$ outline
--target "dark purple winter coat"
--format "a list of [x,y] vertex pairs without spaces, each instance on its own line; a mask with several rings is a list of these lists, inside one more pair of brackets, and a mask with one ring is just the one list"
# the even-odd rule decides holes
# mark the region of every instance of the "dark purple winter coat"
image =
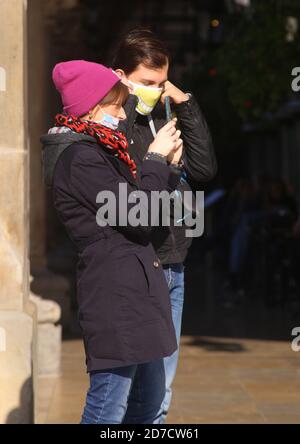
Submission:
[[143,164],[138,184],[133,178],[127,165],[106,151],[89,137],[67,144],[66,139],[71,135],[55,134],[42,137],[44,148],[43,155],[44,169],[50,168],[54,205],[71,239],[79,250],[79,259],[77,267],[77,291],[79,307],[79,320],[83,333],[86,355],[87,371],[91,371],[147,362],[171,355],[177,348],[176,338],[172,319],[169,293],[162,267],[149,240],[151,227],[135,226],[100,227],[96,222],[96,214],[100,206],[96,201],[97,194],[103,190],[111,190],[117,197],[119,183],[128,183],[128,192],[140,189],[149,192],[153,190],[174,190],[180,178],[168,165],[155,160],[146,160]]

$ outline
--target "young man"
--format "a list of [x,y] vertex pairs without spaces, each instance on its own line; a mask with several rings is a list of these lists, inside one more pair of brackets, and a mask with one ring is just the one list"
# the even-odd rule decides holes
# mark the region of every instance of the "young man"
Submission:
[[[170,97],[173,109],[178,119],[178,124],[184,144],[182,157],[177,159],[167,159],[171,162],[179,165],[187,182],[191,180],[199,182],[209,181],[215,176],[217,168],[216,160],[212,142],[207,125],[194,96],[181,90],[168,80],[168,76],[170,56],[164,44],[149,29],[137,29],[128,33],[120,42],[113,61],[113,67],[128,87],[131,93],[125,108],[127,119],[119,129],[125,132],[129,143],[129,152],[136,162],[139,169],[148,148],[156,133],[166,122],[164,109],[162,105],[166,96]],[[184,296],[184,262],[192,239],[185,236],[185,230],[184,226],[157,227],[153,228],[151,240],[164,269],[169,288],[172,310],[172,316],[176,333],[177,341],[179,347]],[[157,423],[164,423],[169,409],[172,393],[171,386],[174,379],[178,362],[179,348],[172,355],[164,359],[166,393],[157,416]],[[153,377],[151,372],[155,373],[155,369],[145,366],[145,375],[141,375],[141,384],[147,383],[147,378]],[[128,412],[125,422],[134,422],[134,412]]]

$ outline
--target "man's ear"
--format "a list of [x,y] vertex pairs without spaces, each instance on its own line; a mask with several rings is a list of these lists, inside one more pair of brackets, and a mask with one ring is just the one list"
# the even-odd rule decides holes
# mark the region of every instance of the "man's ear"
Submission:
[[114,71],[116,72],[121,79],[124,84],[125,82],[123,81],[126,81],[126,76],[124,70],[120,69],[115,69]]

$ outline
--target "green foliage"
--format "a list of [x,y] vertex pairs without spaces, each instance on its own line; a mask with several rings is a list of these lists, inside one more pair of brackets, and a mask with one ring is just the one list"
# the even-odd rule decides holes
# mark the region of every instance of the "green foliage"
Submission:
[[274,0],[256,1],[253,5],[251,13],[247,15],[235,15],[228,19],[226,26],[229,31],[221,48],[217,51],[216,64],[218,75],[224,78],[228,91],[228,96],[230,103],[244,121],[249,120],[254,121],[259,119],[267,112],[274,112],[285,99],[290,90],[291,80],[291,71],[294,66],[298,66],[300,61],[300,41],[299,30],[293,42],[286,41],[286,17],[292,15],[300,19],[300,0],[292,0],[284,1]]

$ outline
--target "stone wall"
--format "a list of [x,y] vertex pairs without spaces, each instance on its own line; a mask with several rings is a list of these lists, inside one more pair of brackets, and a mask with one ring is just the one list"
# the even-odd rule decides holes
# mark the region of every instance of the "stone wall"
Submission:
[[[0,423],[29,423],[34,421],[34,390],[36,366],[36,320],[34,304],[29,302],[29,256],[28,252],[29,240],[29,160],[27,139],[28,135],[27,128],[27,80],[26,27],[27,2],[22,0],[0,0],[0,26],[1,30],[0,51],[0,63],[2,76],[0,95],[0,243],[0,328],[2,338],[0,352]],[[2,79],[4,72],[6,79]]]

